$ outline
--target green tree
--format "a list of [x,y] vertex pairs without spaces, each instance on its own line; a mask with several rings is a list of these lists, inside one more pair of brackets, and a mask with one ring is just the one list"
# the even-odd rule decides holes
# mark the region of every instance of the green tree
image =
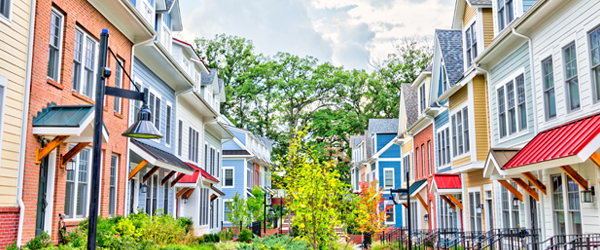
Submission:
[[332,161],[321,161],[318,154],[314,151],[314,147],[310,146],[305,142],[306,130],[297,133],[291,140],[286,158],[281,158],[278,162],[281,168],[285,170],[285,181],[287,185],[287,195],[291,198],[290,209],[296,215],[292,220],[293,225],[297,226],[299,237],[307,241],[313,249],[332,249],[338,238],[334,228],[342,226],[344,217],[341,215],[348,212],[347,202],[344,201],[350,194],[350,187],[339,179],[340,175]]
[[264,215],[264,200],[265,202],[264,195],[265,194],[263,191],[260,187],[257,186],[252,189],[252,196],[254,197],[248,197],[247,202],[247,206],[250,213],[253,221],[263,221]]
[[241,197],[239,193],[236,193],[230,202],[226,203],[228,210],[229,208],[229,213],[227,213],[227,220],[231,222],[234,226],[238,226],[241,233],[242,225],[247,225],[251,222],[250,213],[248,209],[247,202],[246,198]]

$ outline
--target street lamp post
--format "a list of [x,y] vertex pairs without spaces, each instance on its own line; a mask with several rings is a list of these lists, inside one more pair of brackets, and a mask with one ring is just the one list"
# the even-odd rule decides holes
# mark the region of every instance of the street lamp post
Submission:
[[[109,34],[107,29],[103,29],[101,33],[99,60],[95,101],[95,115],[93,140],[92,161],[91,192],[89,208],[88,238],[87,249],[92,250],[96,249],[96,244],[100,182],[101,158],[102,128],[103,130],[103,107],[105,95],[109,95],[124,98],[143,101],[143,105],[138,114],[138,120],[121,135],[134,138],[163,138],[160,133],[151,123],[151,113],[147,105],[148,90],[146,89],[142,92],[110,87],[105,86],[105,81],[111,76],[111,69],[107,67],[108,45]],[[124,67],[117,61],[118,67]]]
[[[408,235],[408,250],[412,249],[411,235],[411,229],[412,229],[410,221],[411,216],[410,201],[409,175],[409,171],[406,171],[406,177],[405,179],[407,188],[390,189],[390,201],[391,199],[394,205],[398,205],[399,203],[399,196],[401,193],[405,193],[407,197],[407,205]],[[399,240],[399,249],[402,249],[402,242],[403,241]]]
[[[264,216],[263,220],[264,226],[263,233],[264,231],[264,236],[266,236],[266,231],[267,223],[266,225],[267,216],[266,207],[269,206],[270,206],[270,201],[268,205],[267,202],[267,195],[271,195],[269,193],[265,192],[264,195]],[[269,215],[271,213],[270,211]]]

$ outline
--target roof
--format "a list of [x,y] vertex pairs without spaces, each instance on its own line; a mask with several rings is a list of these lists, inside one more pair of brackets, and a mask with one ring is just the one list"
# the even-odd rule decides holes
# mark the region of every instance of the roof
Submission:
[[433,181],[435,184],[437,189],[461,189],[462,187],[461,179],[459,174],[443,174],[439,173],[433,175]]
[[225,193],[224,193],[220,190],[211,185],[211,187],[210,187],[213,191],[221,196],[225,196]]
[[492,1],[490,0],[466,0],[470,3],[468,4],[475,5],[491,5],[492,3]]
[[360,135],[353,135],[355,136],[350,136],[350,142],[353,148],[354,147],[355,147],[363,141],[364,141],[364,136]]
[[213,83],[214,81],[214,77],[215,77],[217,73],[217,69],[210,68],[209,71],[209,73],[201,73],[201,84],[204,85],[208,85]]
[[[508,162],[501,168],[504,170],[518,167],[577,155],[597,137],[600,133],[600,112],[596,114],[586,117],[540,132]],[[595,147],[593,153],[599,148]]]
[[462,34],[461,30],[444,30],[436,29],[435,33],[440,47],[443,61],[445,66],[448,79],[451,85],[455,83],[462,77],[464,69],[463,53]]
[[187,166],[194,170],[194,174],[190,175],[185,174],[185,176],[181,178],[180,183],[196,183],[198,179],[198,175],[203,177],[203,179],[211,181],[217,183],[220,181],[196,165],[191,163],[185,163]]
[[520,149],[512,148],[492,148],[491,150],[490,148],[490,153],[494,158],[499,167],[502,167],[520,151]]
[[187,170],[193,171],[194,169],[189,166],[184,162],[174,155],[170,153],[150,145],[142,142],[136,139],[131,139],[131,143],[137,146],[158,160]]
[[418,105],[417,90],[416,88],[411,86],[411,84],[403,84],[401,85],[402,93],[404,96],[405,107],[406,119],[406,127],[408,128],[409,127],[417,121],[418,117]]
[[50,104],[35,116],[33,117],[32,122],[32,127],[81,127],[88,116],[93,115],[94,107],[93,105],[80,105],[62,106],[58,106],[54,103],[50,103]]
[[383,133],[397,133],[398,131],[398,120],[399,119],[396,118],[392,119],[369,119],[369,126],[368,128],[370,133],[376,133],[374,134]]
[[427,183],[427,179],[421,179],[423,180],[419,180],[412,183],[409,188],[409,192],[411,195],[412,196],[416,195]]

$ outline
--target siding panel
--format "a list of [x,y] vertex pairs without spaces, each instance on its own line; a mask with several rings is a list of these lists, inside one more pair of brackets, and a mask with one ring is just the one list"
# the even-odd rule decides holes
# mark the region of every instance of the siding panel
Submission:
[[487,157],[489,149],[488,134],[488,127],[489,125],[487,113],[488,113],[487,107],[486,96],[486,83],[484,77],[480,75],[473,78],[473,94],[475,130],[476,151],[477,161],[485,161]]
[[494,36],[493,17],[493,13],[491,8],[486,8],[482,9],[483,26],[484,38],[484,45],[486,49],[492,41]]
[[449,107],[451,111],[453,110],[462,104],[467,101],[468,97],[468,88],[465,86],[463,86],[463,87],[451,96],[449,98]]

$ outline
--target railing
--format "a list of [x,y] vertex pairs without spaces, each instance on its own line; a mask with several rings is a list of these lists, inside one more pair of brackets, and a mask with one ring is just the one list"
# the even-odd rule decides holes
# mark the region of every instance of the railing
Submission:
[[559,235],[553,236],[549,238],[542,243],[546,245],[546,250],[569,250],[578,249],[595,250],[600,249],[600,234],[583,234],[579,235]]

